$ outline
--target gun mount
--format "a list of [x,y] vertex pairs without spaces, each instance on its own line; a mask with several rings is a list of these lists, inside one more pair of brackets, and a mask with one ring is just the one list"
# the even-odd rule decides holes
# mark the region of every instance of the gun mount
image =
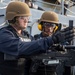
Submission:
[[[67,69],[71,70],[71,66],[75,66],[75,57],[74,59],[75,55],[75,46],[71,45],[64,45],[64,46],[66,50],[64,51],[55,51],[49,50],[45,53],[44,53],[34,56],[31,57],[32,61],[35,63],[32,67],[32,69],[31,67],[32,71],[36,71],[37,67],[37,64],[38,66],[40,62],[47,66],[57,66],[57,71],[56,69],[57,75],[65,75],[63,74],[64,68],[64,66],[70,67]],[[71,73],[71,71],[67,73],[69,74],[67,75],[73,75],[68,73]],[[61,73],[60,70],[59,71],[60,68],[58,67],[61,67]]]

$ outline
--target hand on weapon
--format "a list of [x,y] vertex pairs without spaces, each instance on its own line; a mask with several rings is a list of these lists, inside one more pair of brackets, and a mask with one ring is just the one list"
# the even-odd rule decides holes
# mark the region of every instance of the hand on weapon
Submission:
[[64,46],[60,44],[54,44],[51,48],[53,49],[51,50],[57,51],[61,51],[65,52],[65,50],[66,50]]
[[66,27],[68,28],[63,29],[62,32],[65,33],[65,40],[68,41],[72,41],[74,36],[75,36],[74,32],[75,34],[75,32],[74,28]]
[[57,32],[52,36],[54,43],[54,44],[59,43],[64,43],[69,41],[73,41],[72,40],[74,36],[74,28],[72,28],[66,27],[68,28],[62,29],[62,30]]

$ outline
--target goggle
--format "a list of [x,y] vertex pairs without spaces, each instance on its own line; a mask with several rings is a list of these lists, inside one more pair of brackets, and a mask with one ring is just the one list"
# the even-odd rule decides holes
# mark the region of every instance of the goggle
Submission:
[[55,27],[56,25],[57,24],[47,22],[43,22],[43,25],[46,27]]

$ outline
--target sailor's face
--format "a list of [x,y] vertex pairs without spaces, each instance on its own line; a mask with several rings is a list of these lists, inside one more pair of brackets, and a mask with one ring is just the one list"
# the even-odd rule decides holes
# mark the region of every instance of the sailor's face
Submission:
[[18,17],[16,22],[18,25],[17,26],[21,29],[25,29],[27,26],[29,18],[28,16],[24,17],[26,16],[22,16]]
[[52,35],[55,27],[55,24],[51,23],[44,23],[44,30],[45,32],[48,36]]

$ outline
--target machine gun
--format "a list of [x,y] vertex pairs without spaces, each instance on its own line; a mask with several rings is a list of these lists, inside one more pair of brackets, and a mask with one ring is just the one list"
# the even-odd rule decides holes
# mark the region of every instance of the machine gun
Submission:
[[63,51],[56,51],[48,50],[48,52],[47,53],[43,53],[35,56],[33,56],[32,60],[35,61],[33,60],[37,60],[41,61],[46,65],[58,64],[62,62],[65,62],[63,63],[67,66],[71,66],[75,65],[75,57],[74,59],[75,55],[75,46],[71,45],[63,45],[65,50]]
[[[43,53],[32,57],[32,61],[35,63],[32,67],[31,69],[33,72],[37,72],[35,71],[37,70],[39,65],[41,64],[39,63],[42,63],[47,66],[57,66],[56,70],[57,74],[58,75],[65,75],[63,74],[64,70],[64,66],[67,66],[69,70],[70,71],[66,74],[69,75],[75,75],[75,74],[73,74],[71,67],[75,66],[75,57],[74,59],[75,55],[75,46],[71,45],[63,45],[65,50],[63,51],[54,51],[50,50],[46,53]],[[61,70],[60,71],[60,69],[61,69]],[[74,71],[74,70],[73,69],[73,71]]]
[[[44,53],[34,56],[31,57],[33,62],[37,63],[36,64],[32,66],[32,70],[34,70],[34,72],[37,67],[35,66],[40,65],[36,62],[41,62],[45,65],[49,66],[53,65],[54,66],[58,65],[62,66],[62,70],[64,66],[69,66],[70,67],[75,65],[75,57],[74,59],[75,55],[75,47],[73,44],[72,46],[72,41],[69,41],[70,45],[62,45],[62,47],[64,50],[65,51],[53,50],[48,50],[46,51],[48,52]],[[71,21],[73,20],[69,21],[69,28],[73,28],[73,21]],[[58,70],[57,69],[57,75],[63,75],[63,70],[60,74]],[[35,69],[35,67],[36,67],[36,68]],[[67,75],[68,75],[68,74],[67,73]]]

